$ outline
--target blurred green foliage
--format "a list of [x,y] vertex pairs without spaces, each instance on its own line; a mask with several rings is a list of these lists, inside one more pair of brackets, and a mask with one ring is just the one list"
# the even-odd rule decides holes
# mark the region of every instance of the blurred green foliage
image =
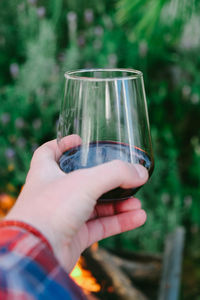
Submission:
[[161,250],[165,234],[181,223],[186,225],[189,231],[198,230],[200,223],[200,81],[200,65],[200,38],[198,32],[200,24],[200,5],[198,1],[152,0],[85,1],[53,0],[47,2],[43,0],[1,0],[0,5],[0,148],[0,192],[10,193],[14,186],[16,195],[24,181],[33,151],[39,144],[56,137],[56,123],[58,116],[64,81],[63,74],[65,70],[89,67],[129,67],[141,70],[144,74],[156,165],[152,179],[140,192],[140,197],[148,214],[148,221],[142,228],[104,241],[104,245],[157,251]]

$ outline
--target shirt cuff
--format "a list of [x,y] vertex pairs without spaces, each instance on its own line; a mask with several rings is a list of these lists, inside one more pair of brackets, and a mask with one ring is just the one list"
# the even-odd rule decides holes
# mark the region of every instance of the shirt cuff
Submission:
[[37,229],[31,225],[22,221],[14,220],[2,220],[4,221],[0,221],[0,228],[11,227],[19,227],[23,229],[32,234],[41,240],[48,248],[52,253],[53,251],[53,250],[49,242],[43,234]]

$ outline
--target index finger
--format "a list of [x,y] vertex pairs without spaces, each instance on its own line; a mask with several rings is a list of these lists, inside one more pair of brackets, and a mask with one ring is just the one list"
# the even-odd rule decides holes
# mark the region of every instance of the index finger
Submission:
[[63,153],[68,150],[75,147],[79,146],[82,142],[82,140],[80,136],[76,134],[72,134],[74,135],[70,135],[63,138],[57,143],[56,158],[57,161]]
[[47,142],[41,146],[35,151],[32,159],[32,163],[43,163],[50,159],[56,161],[57,163],[59,159],[63,152],[67,151],[69,149],[77,146],[81,144],[81,140],[80,136],[74,134],[65,137],[61,139],[58,144],[57,139]]

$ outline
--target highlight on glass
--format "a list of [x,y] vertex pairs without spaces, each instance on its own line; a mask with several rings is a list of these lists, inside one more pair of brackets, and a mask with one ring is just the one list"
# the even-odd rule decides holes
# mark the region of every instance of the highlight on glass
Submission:
[[[143,79],[143,75],[140,71],[129,69],[90,69],[65,72],[66,79],[64,97],[62,103],[58,125],[57,136],[58,146],[62,154],[59,163],[60,167],[64,172],[68,173],[81,168],[88,168],[113,160],[117,159],[134,164],[141,164],[146,168],[151,176],[154,166],[151,137],[146,99]],[[133,189],[127,189],[117,188],[101,196],[100,201],[111,201],[127,199],[135,194],[139,188]],[[78,135],[76,146],[68,150],[63,153],[62,141],[64,137],[73,134]]]

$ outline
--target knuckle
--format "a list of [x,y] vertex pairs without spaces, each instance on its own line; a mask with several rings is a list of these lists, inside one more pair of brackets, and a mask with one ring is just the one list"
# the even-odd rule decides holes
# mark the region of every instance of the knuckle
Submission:
[[41,146],[39,147],[38,148],[34,150],[32,160],[33,160],[39,155],[41,148]]
[[33,158],[38,156],[39,154],[40,156],[41,150],[45,149],[44,148],[44,145],[41,145],[43,146],[39,146],[38,149],[37,147],[33,154]]
[[34,152],[31,160],[31,165],[34,163],[40,158],[43,151],[46,147],[44,143],[43,145],[39,146]]
[[50,142],[45,142],[45,143],[41,145],[35,150],[33,155],[37,155],[42,153],[40,152],[47,151],[48,151],[50,147],[49,148]]

